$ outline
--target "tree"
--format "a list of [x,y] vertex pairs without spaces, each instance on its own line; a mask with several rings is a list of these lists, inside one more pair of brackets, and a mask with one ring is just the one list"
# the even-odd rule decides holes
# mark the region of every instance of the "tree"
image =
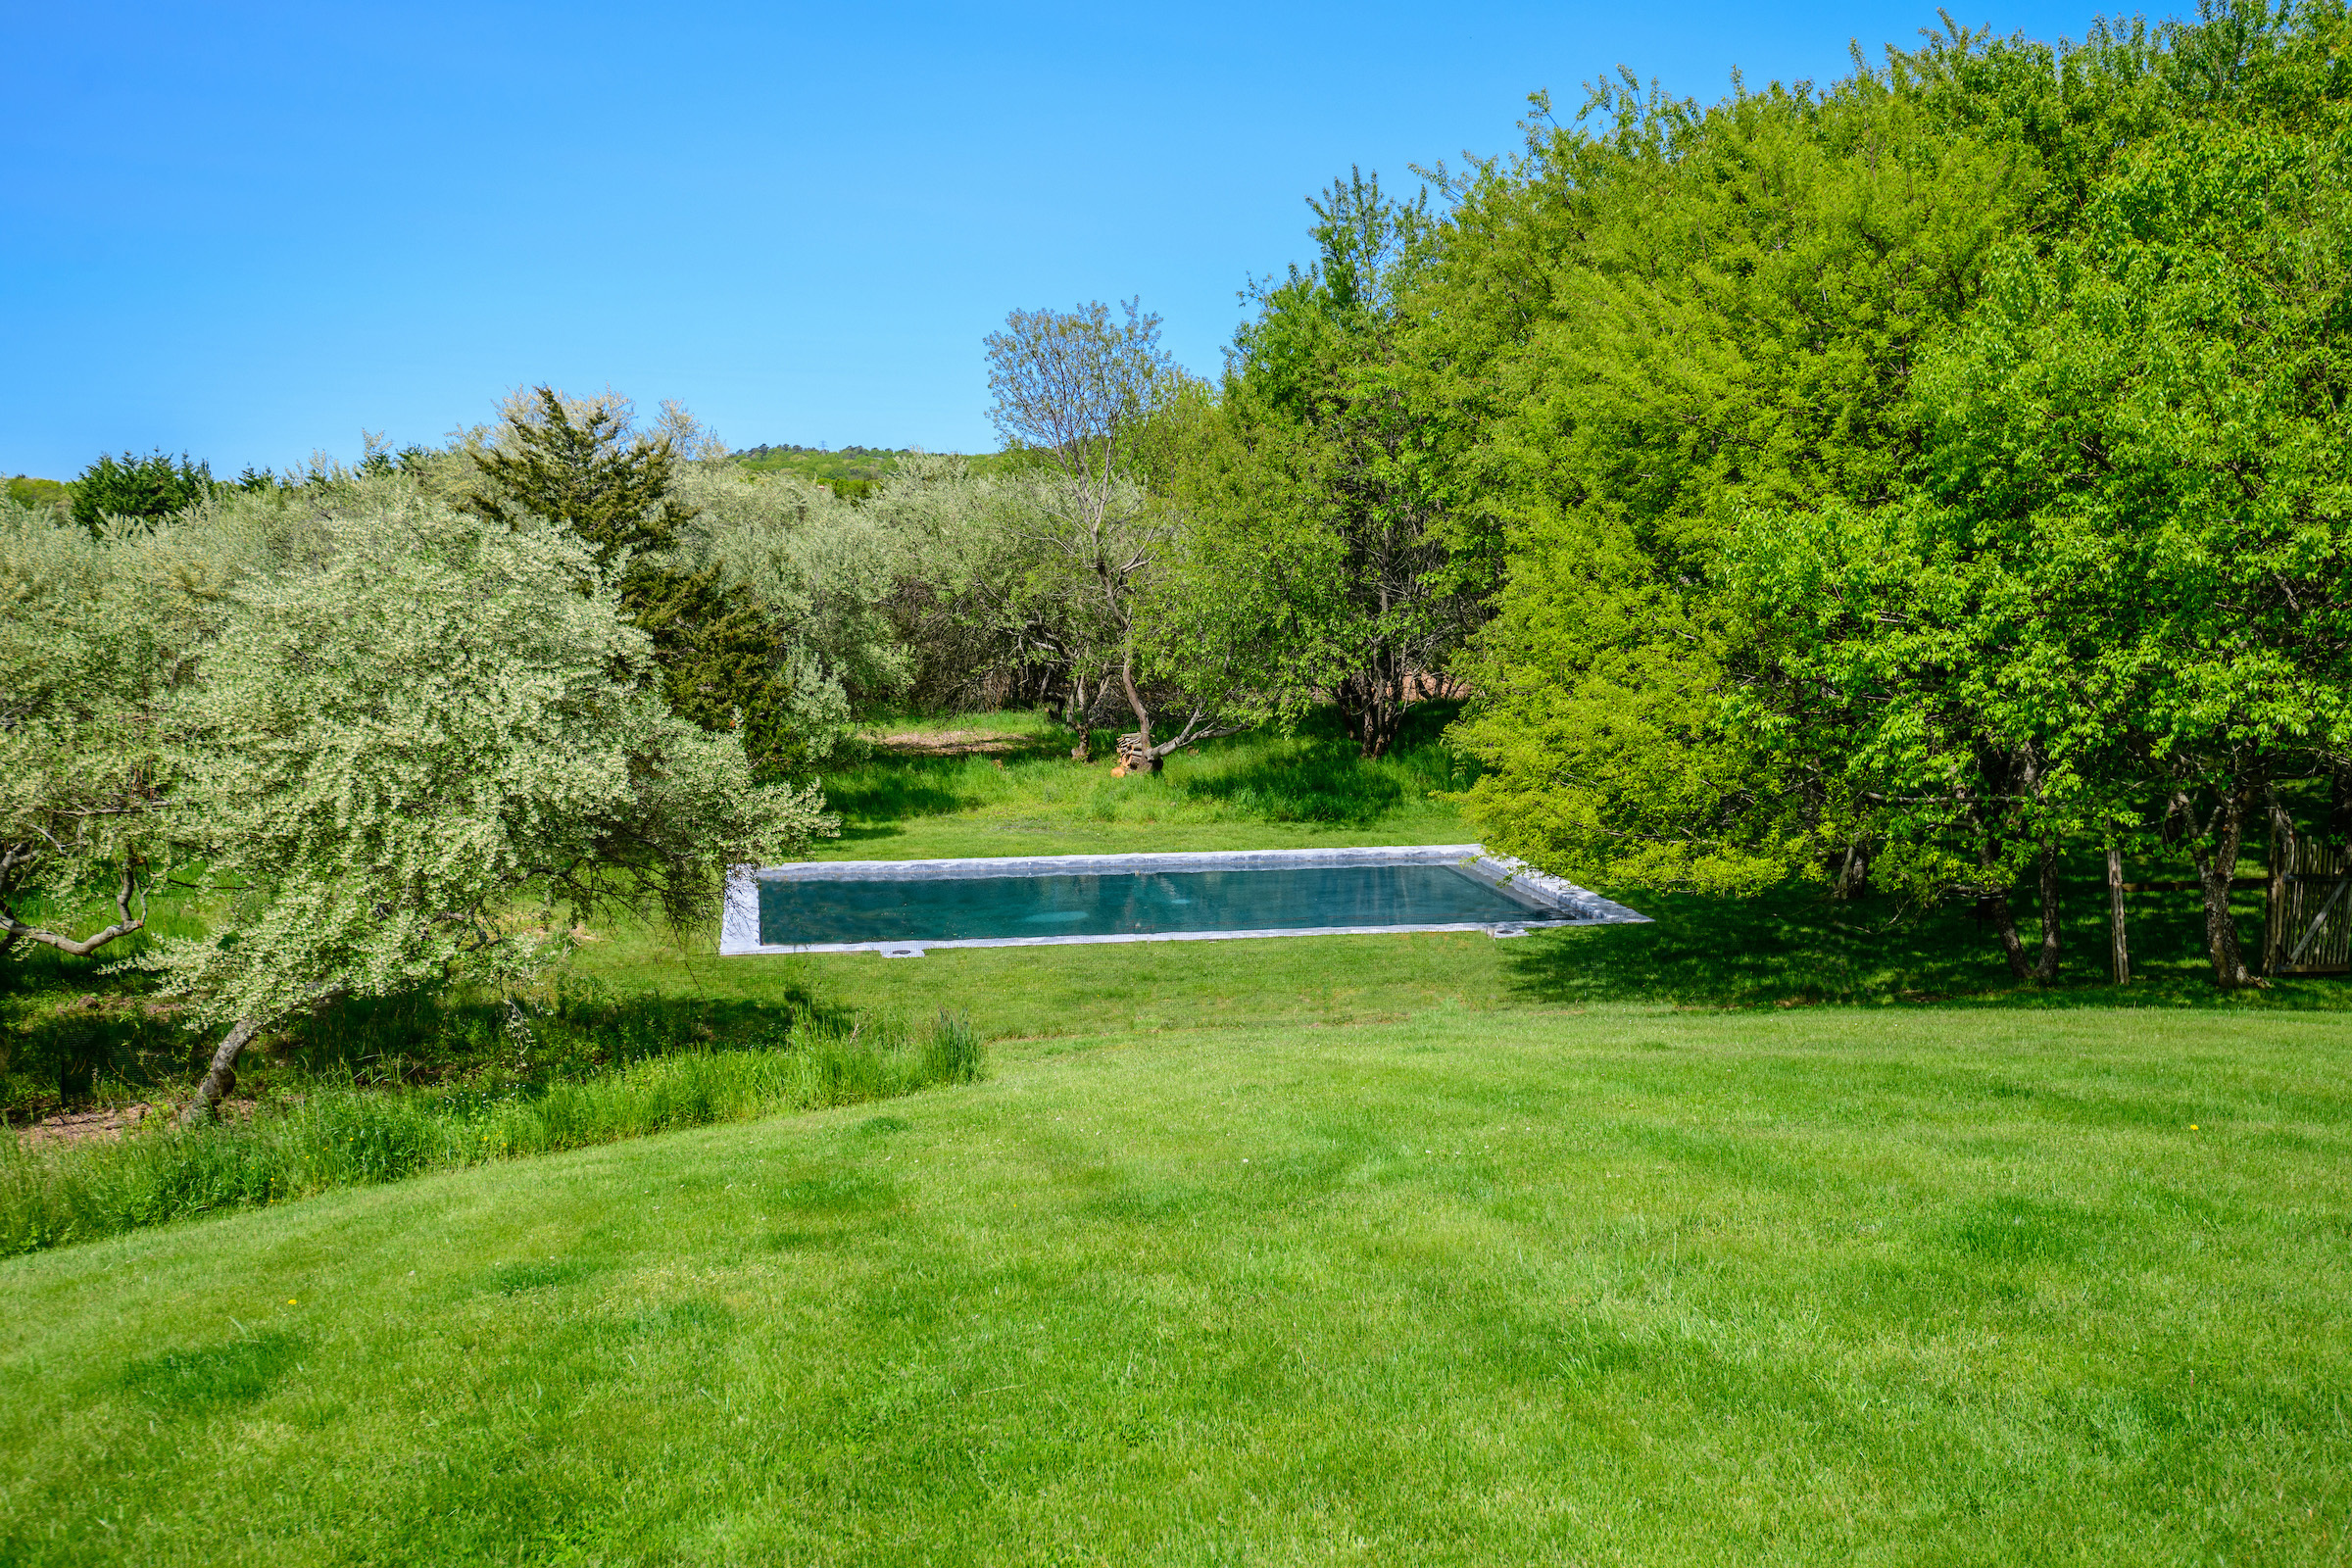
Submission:
[[[1467,805],[1491,843],[1583,880],[1737,891],[1852,863],[1877,833],[1876,807],[1848,778],[1842,714],[1758,659],[1757,630],[1722,582],[1721,555],[1745,508],[1873,504],[1899,492],[1922,436],[1905,394],[1919,350],[1965,311],[1986,253],[2040,187],[2034,159],[2017,143],[1950,134],[1895,77],[1865,73],[1820,96],[1774,87],[1708,108],[1612,88],[1592,104],[1614,122],[1597,132],[1537,124],[1521,171],[1481,180],[1454,231],[1484,237],[1533,231],[1552,249],[1543,292],[1482,305],[1507,285],[1464,243],[1447,242],[1441,297],[1472,299],[1447,315],[1521,333],[1520,345],[1490,353],[1485,401],[1507,410],[1487,437],[1499,451],[1506,582],[1461,667],[1476,696],[1452,737],[1487,766]],[[1761,707],[1788,720],[1767,734],[1743,716]]]
[[2134,148],[2097,190],[2080,234],[2043,255],[2010,250],[1967,329],[1923,377],[1937,435],[1930,466],[1930,548],[2001,579],[2011,641],[2037,651],[2028,667],[2068,713],[2056,759],[2072,763],[2102,817],[2187,852],[2198,870],[2214,983],[2227,990],[2250,983],[2229,903],[2240,851],[2291,779],[2335,777],[2352,758],[2352,170],[2335,132],[2203,120],[2178,125]]
[[246,579],[172,718],[181,779],[177,814],[200,839],[203,886],[230,914],[212,932],[164,941],[134,960],[188,1005],[194,1025],[228,1025],[187,1115],[203,1117],[232,1084],[237,1054],[262,1030],[336,995],[378,995],[463,977],[506,984],[534,973],[564,949],[573,920],[615,906],[691,921],[711,910],[727,865],[797,853],[830,827],[813,793],[754,784],[740,742],[676,718],[651,687],[652,650],[584,539],[533,519],[452,512],[396,478],[352,486],[322,509],[315,541],[290,569]]
[[706,445],[723,456],[707,432],[674,405],[664,406],[662,428],[652,434],[636,428],[631,404],[612,395],[576,401],[543,385],[512,400],[495,443],[476,447],[472,457],[482,484],[466,503],[477,514],[514,526],[527,517],[561,525],[584,542],[595,568],[614,573],[618,605],[652,638],[653,660],[645,677],[659,685],[672,709],[709,730],[740,730],[763,778],[779,778],[827,755],[847,723],[825,672],[782,635],[770,609],[718,563],[697,554],[687,533],[695,509],[683,498],[687,460]]
[[[1989,256],[1977,301],[1951,333],[1923,351],[1911,390],[1925,435],[1913,484],[1880,505],[1756,506],[1741,520],[1721,581],[1746,616],[1759,681],[1726,707],[1763,752],[1784,753],[1795,708],[1771,694],[1803,691],[1845,741],[1843,786],[1875,809],[1892,873],[1925,897],[1959,890],[1986,901],[2017,976],[2047,983],[2057,971],[2056,862],[2068,842],[2189,856],[2199,873],[2212,976],[2225,990],[2250,983],[2229,900],[2243,839],[2296,781],[2341,778],[2352,699],[2352,604],[2342,588],[2352,528],[2342,409],[2352,369],[2342,305],[2352,292],[2344,218],[2352,172],[2328,123],[2333,74],[2306,69],[2342,18],[2224,15],[2176,34],[2147,74],[2166,93],[2087,185],[2067,232],[2007,241]],[[2029,960],[2008,912],[2008,886],[2025,875],[2037,882],[2044,936]]]
[[62,514],[71,515],[73,491],[71,486],[57,481],[19,474],[7,480],[5,486],[0,486],[7,500],[24,508],[54,510]]
[[211,495],[214,485],[208,463],[191,463],[184,453],[175,461],[159,450],[142,459],[124,451],[120,460],[103,453],[74,483],[72,508],[74,520],[94,534],[110,516],[157,520],[171,516]]
[[1185,384],[1172,359],[1159,345],[1160,318],[1128,300],[1119,320],[1099,301],[1068,312],[1013,310],[1004,330],[986,337],[992,420],[1009,447],[1035,453],[1043,466],[1032,479],[1025,539],[1039,566],[1029,599],[1048,605],[1074,688],[1069,708],[1083,727],[1090,679],[1113,678],[1137,722],[1133,754],[1154,770],[1173,751],[1225,729],[1213,699],[1201,693],[1176,693],[1174,705],[1187,712],[1172,737],[1153,741],[1154,705],[1139,681],[1138,612],[1173,524],[1134,475],[1135,442]]
[[[0,955],[22,940],[85,956],[143,927],[151,878],[170,856],[159,819],[170,803],[172,779],[160,726],[173,674],[172,662],[139,565],[145,539],[101,539],[47,507],[23,508],[0,503]],[[118,918],[95,932],[54,931],[30,916],[33,900],[70,907],[99,881],[114,893]]]
[[[1305,641],[1270,676],[1296,689],[1330,693],[1366,757],[1380,757],[1395,742],[1408,705],[1441,682],[1454,651],[1483,616],[1481,586],[1450,568],[1443,450],[1460,436],[1443,400],[1401,363],[1414,315],[1409,302],[1436,255],[1439,230],[1422,196],[1409,204],[1384,196],[1377,178],[1356,171],[1311,202],[1318,262],[1258,294],[1259,316],[1236,333],[1220,411],[1252,452],[1253,483],[1246,493],[1227,486],[1217,499],[1257,519],[1277,509],[1329,543],[1279,562]],[[1323,566],[1312,576],[1298,570],[1309,559]]]
[[545,385],[510,400],[497,443],[474,450],[474,463],[487,485],[467,503],[480,515],[514,526],[527,517],[560,524],[584,541],[597,569],[619,567],[619,590],[624,608],[639,618],[658,611],[666,597],[667,577],[659,561],[691,514],[670,494],[678,460],[668,441],[634,430],[631,405],[616,396],[573,400]]
[[679,535],[675,558],[712,575],[713,587],[730,605],[729,639],[708,637],[694,647],[700,666],[672,684],[706,707],[680,707],[709,727],[723,727],[722,702],[734,703],[747,752],[764,777],[801,774],[828,760],[852,733],[856,705],[899,696],[908,683],[908,659],[884,609],[901,573],[906,545],[880,514],[786,471],[753,476],[732,464],[695,463],[677,480],[674,492],[693,514]]

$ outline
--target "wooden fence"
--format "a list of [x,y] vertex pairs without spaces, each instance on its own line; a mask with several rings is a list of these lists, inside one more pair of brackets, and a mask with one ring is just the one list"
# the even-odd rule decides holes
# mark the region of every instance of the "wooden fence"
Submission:
[[2352,973],[2352,857],[2343,846],[2319,842],[2298,833],[2282,819],[2273,823],[2264,945],[2263,972],[2273,975]]

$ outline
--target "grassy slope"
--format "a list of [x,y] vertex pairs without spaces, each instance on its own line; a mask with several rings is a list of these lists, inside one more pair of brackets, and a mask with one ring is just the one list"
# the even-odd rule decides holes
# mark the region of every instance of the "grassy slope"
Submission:
[[1608,1009],[1068,1040],[1001,1050],[995,1081],[869,1108],[668,1136],[101,1243],[1,1266],[0,1557],[10,1561],[281,1562],[2192,1562],[2338,1560],[2349,1522],[2345,1242],[2352,1239],[2352,1030],[2341,1018],[1923,1010],[1722,1013]]

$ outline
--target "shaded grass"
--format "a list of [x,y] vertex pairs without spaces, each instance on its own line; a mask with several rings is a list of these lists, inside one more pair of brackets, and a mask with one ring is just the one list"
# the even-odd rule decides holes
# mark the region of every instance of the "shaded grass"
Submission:
[[[2198,894],[2178,892],[2128,896],[2132,982],[2114,986],[2106,954],[2108,895],[2101,871],[2085,864],[2062,885],[2061,976],[2046,989],[2011,977],[1992,927],[1964,903],[1922,911],[1884,897],[1833,902],[1819,888],[1795,886],[1739,899],[1642,892],[1627,895],[1653,922],[1644,926],[1572,930],[1511,948],[1506,963],[1513,992],[1541,1004],[1653,1002],[1724,1006],[1855,1003],[1973,1002],[2038,1008],[2088,1005],[2304,1008],[2352,1008],[2352,988],[2343,976],[2280,977],[2264,988],[2226,997],[2212,986]],[[2258,957],[2264,908],[2258,866],[2249,862],[2232,903],[2249,962]],[[2020,910],[2029,947],[2039,941],[2032,910]]]
[[2352,1029],[2341,1018],[1934,1009],[1727,1014],[1600,1007],[1584,1013],[1102,1037],[1001,1051],[992,1080],[893,1104],[726,1127],[461,1172],[0,1264],[0,1364],[23,1394],[0,1407],[0,1557],[23,1562],[2331,1562],[2352,1530],[2346,1242],[2352,1242]]
[[821,1029],[805,1013],[771,1024],[765,1045],[643,1055],[583,1078],[487,1088],[470,1085],[416,1090],[312,1082],[306,1094],[266,1103],[247,1120],[133,1131],[121,1139],[28,1148],[12,1139],[0,1148],[0,1255],[31,1251],[231,1208],[267,1205],[341,1188],[398,1181],[424,1172],[576,1148],[681,1128],[899,1096],[936,1084],[971,1081],[981,1070],[981,1046],[967,1022],[944,1015],[919,1042],[899,1030],[855,1026],[847,1035]]

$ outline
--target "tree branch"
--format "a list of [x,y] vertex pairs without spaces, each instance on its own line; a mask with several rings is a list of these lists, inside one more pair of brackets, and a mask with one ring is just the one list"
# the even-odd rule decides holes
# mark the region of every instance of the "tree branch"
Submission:
[[[147,889],[136,881],[134,870],[124,869],[117,896],[119,921],[87,938],[77,939],[24,924],[3,908],[0,912],[0,953],[20,939],[44,944],[74,956],[86,956],[121,937],[144,928],[147,911]],[[134,919],[128,906],[134,890],[139,898],[140,912]]]

